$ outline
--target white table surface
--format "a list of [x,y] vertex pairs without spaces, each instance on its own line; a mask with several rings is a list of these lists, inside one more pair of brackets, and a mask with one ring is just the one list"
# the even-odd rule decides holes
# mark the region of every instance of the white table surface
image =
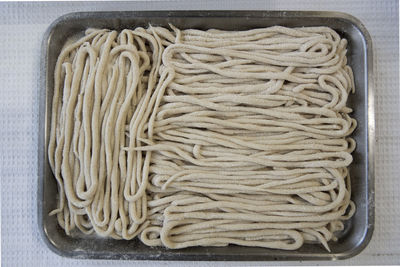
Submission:
[[159,262],[76,260],[60,257],[49,250],[39,236],[37,221],[37,180],[38,104],[41,41],[46,28],[58,17],[69,12],[82,11],[143,10],[194,10],[198,9],[233,10],[247,9],[258,10],[326,10],[346,12],[355,16],[362,21],[372,36],[374,49],[374,61],[376,112],[376,215],[375,230],[371,243],[361,254],[349,260],[333,262],[285,262],[272,264],[324,265],[329,264],[400,264],[400,163],[399,150],[400,146],[399,105],[399,46],[398,1],[350,1],[340,0],[326,1],[310,0],[304,1],[284,0],[260,1],[198,0],[196,1],[158,1],[113,3],[109,2],[80,2],[58,3],[54,2],[18,3],[0,3],[0,122],[1,232],[2,260],[3,266],[96,266],[101,265],[126,266],[130,265],[155,266],[161,264],[183,266],[246,265],[261,265],[261,262],[218,262]]

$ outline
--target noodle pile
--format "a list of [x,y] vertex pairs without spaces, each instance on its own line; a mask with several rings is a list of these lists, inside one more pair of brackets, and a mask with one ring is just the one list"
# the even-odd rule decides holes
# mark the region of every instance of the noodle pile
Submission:
[[307,242],[319,242],[329,251],[328,241],[337,239],[334,234],[344,229],[344,222],[354,214],[355,207],[352,201],[348,167],[356,144],[349,136],[356,127],[356,121],[349,116],[352,111],[346,104],[348,95],[355,90],[352,69],[347,65],[346,50],[347,42],[331,29],[326,27],[287,28],[278,26],[245,31],[197,30],[180,30],[171,25],[171,30],[160,27],[138,28],[121,32],[89,29],[84,37],[63,49],[56,64],[49,151],[49,161],[59,186],[58,208],[51,212],[68,235],[76,228],[87,234],[93,233],[118,239],[131,239],[138,236],[145,245],[176,249],[194,246],[226,246],[230,244],[292,250],[297,249]]

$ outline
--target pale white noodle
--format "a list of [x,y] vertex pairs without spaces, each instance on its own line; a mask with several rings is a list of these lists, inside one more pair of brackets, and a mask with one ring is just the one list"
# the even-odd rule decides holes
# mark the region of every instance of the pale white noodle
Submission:
[[118,239],[131,239],[137,236],[147,245],[177,249],[192,246],[225,246],[231,244],[291,250],[298,249],[306,242],[319,242],[329,251],[328,241],[337,240],[336,233],[344,229],[344,222],[354,214],[355,206],[351,199],[349,168],[356,143],[350,136],[358,123],[348,115],[353,111],[346,105],[349,93],[355,90],[353,72],[347,64],[346,51],[347,41],[328,27],[287,28],[278,26],[245,31],[197,30],[180,30],[171,25],[171,30],[160,27],[139,28],[119,31],[89,29],[82,38],[64,48],[56,62],[51,127],[48,151],[50,164],[59,187],[58,206],[51,214],[57,214],[58,223],[70,235],[76,227],[85,234],[93,233]]

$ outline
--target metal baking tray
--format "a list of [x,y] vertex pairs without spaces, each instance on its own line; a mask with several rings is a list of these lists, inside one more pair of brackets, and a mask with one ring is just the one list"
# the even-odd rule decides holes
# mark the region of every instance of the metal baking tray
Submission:
[[[359,20],[347,14],[335,12],[271,11],[129,11],[125,12],[83,12],[64,15],[51,24],[44,36],[42,47],[42,65],[40,99],[38,166],[38,220],[40,231],[44,241],[50,249],[59,255],[76,258],[159,260],[311,260],[332,260],[349,258],[358,254],[366,247],[371,238],[374,225],[374,147],[375,140],[374,99],[372,84],[372,48],[371,39],[366,29]],[[355,214],[346,224],[344,231],[338,241],[329,243],[331,250],[330,254],[319,244],[307,244],[295,251],[289,251],[252,247],[245,247],[232,245],[227,247],[196,247],[174,250],[147,247],[137,239],[129,241],[79,235],[73,237],[67,236],[57,223],[55,215],[51,217],[47,214],[56,207],[57,186],[48,162],[47,151],[53,91],[53,73],[58,55],[65,43],[82,35],[85,29],[91,27],[114,29],[118,30],[140,26],[147,27],[149,23],[167,27],[169,22],[180,28],[241,30],[278,25],[290,27],[313,26],[328,26],[337,31],[340,35],[348,40],[348,61],[354,72],[356,93],[349,98],[349,105],[355,112],[351,115],[358,120],[358,126],[353,136],[357,143],[357,148],[353,154],[354,160],[350,168],[352,180],[352,199],[358,208]]]

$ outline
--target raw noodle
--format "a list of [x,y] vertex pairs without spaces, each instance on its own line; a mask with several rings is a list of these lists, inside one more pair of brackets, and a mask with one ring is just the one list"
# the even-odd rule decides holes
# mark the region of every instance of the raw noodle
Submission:
[[57,216],[59,224],[69,236],[76,227],[83,233],[128,240],[138,236],[145,245],[177,249],[192,246],[226,246],[230,244],[292,250],[298,249],[306,242],[319,242],[329,251],[328,241],[337,240],[336,233],[344,229],[344,222],[355,213],[355,206],[351,199],[350,176],[348,170],[356,144],[350,136],[358,123],[348,115],[353,111],[346,105],[349,94],[355,90],[352,69],[347,65],[346,50],[347,41],[328,27],[287,28],[278,26],[245,31],[197,30],[180,30],[170,24],[171,30],[160,27],[136,28],[119,32],[107,30],[88,29],[83,37],[63,49],[56,63],[49,148],[49,161],[59,188],[57,209],[49,214]]

